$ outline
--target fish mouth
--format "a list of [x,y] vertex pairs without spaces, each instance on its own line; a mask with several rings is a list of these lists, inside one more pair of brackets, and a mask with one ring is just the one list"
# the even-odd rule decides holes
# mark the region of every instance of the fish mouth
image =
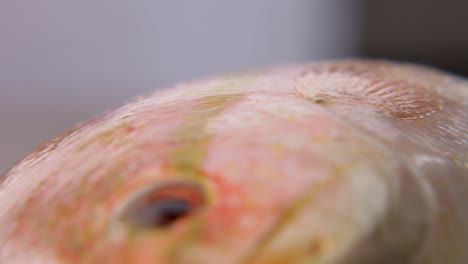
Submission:
[[[266,252],[268,247],[274,243],[285,229],[287,229],[289,225],[293,224],[294,220],[303,210],[307,210],[307,208],[313,201],[321,190],[339,180],[337,176],[336,177],[312,184],[305,193],[296,198],[289,206],[285,208],[268,231],[261,236],[259,240],[253,248],[253,249],[245,254],[239,263],[243,264],[258,263],[269,263],[273,260],[258,260],[262,259],[262,255]],[[317,249],[320,247],[319,242],[314,244]],[[286,252],[281,255],[291,255],[292,252]],[[292,260],[290,258],[295,256],[290,256],[288,260]],[[278,259],[278,256],[274,257]],[[319,241],[319,239],[314,240]]]
[[[351,175],[336,175],[320,182],[315,183],[308,187],[306,192],[299,196],[277,217],[275,222],[268,231],[263,234],[252,249],[245,254],[238,263],[245,264],[304,263],[337,263],[341,264],[370,263],[413,263],[424,248],[424,243],[429,233],[431,214],[426,200],[427,193],[420,181],[404,168],[398,172],[403,176],[396,179],[386,175],[369,173],[360,175],[359,180]],[[337,188],[345,188],[346,195],[339,198],[351,201],[348,208],[340,208],[325,215],[317,203],[323,202],[323,193]]]

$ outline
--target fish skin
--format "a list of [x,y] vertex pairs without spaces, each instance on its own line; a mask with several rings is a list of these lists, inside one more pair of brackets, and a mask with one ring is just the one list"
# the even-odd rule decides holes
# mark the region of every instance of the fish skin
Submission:
[[[12,264],[33,263],[242,263],[349,263],[468,264],[468,207],[468,123],[468,82],[459,77],[423,66],[383,61],[349,59],[278,67],[179,84],[134,100],[119,108],[78,126],[35,150],[0,180],[0,263]],[[167,227],[143,228],[120,221],[135,200],[149,193],[157,194],[168,184],[176,189],[191,189],[190,199],[199,192],[202,205],[199,210]]]

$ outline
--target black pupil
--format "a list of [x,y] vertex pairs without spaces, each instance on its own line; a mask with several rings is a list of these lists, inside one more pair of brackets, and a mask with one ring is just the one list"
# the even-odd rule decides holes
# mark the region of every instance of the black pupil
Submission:
[[190,213],[192,207],[190,203],[185,200],[178,198],[164,198],[166,199],[157,200],[146,204],[142,206],[133,212],[133,222],[141,227],[162,227],[167,226],[171,224],[178,219]]

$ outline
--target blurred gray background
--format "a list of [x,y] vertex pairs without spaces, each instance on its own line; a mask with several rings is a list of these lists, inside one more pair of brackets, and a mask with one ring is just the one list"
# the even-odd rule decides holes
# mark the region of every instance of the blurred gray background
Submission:
[[463,15],[468,1],[454,1],[449,5],[441,1],[290,0],[286,1],[266,0],[241,0],[231,1],[209,0],[165,0],[86,0],[74,1],[52,0],[1,0],[0,8],[0,174],[42,142],[59,134],[77,123],[116,106],[137,95],[181,81],[242,69],[260,67],[266,65],[355,56],[377,57],[413,61],[434,65],[462,74],[468,71],[467,18]]

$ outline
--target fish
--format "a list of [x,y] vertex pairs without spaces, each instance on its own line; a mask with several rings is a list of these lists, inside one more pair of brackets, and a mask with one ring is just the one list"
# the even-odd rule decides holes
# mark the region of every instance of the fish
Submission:
[[34,150],[2,177],[0,184],[0,263],[11,264],[119,263],[262,264],[289,263],[368,264],[459,264],[468,263],[468,81],[462,77],[432,67],[406,62],[351,58],[276,66],[183,82],[134,99],[120,107],[80,124]]

